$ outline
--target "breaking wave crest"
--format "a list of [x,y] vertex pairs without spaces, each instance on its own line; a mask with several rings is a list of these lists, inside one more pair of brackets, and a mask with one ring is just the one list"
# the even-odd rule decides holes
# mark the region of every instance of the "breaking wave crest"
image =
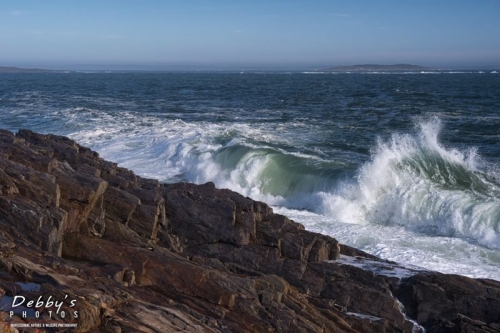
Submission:
[[420,123],[416,134],[395,134],[386,142],[378,142],[371,161],[362,166],[355,183],[345,183],[332,193],[323,192],[323,214],[331,214],[344,221],[355,223],[363,222],[402,226],[426,234],[466,238],[492,248],[500,248],[500,186],[497,179],[497,173],[487,167],[478,156],[475,149],[464,151],[445,148],[438,140],[441,124],[438,118],[427,122]]
[[154,177],[166,182],[185,181],[200,183],[211,181],[221,188],[228,188],[272,205],[314,212],[339,222],[401,226],[425,234],[464,238],[492,248],[500,248],[500,188],[497,171],[483,162],[474,149],[463,151],[446,147],[438,140],[442,124],[438,118],[419,123],[414,133],[393,134],[389,140],[378,142],[372,152],[371,158],[356,171],[336,160],[297,148],[294,143],[287,142],[287,135],[278,135],[268,128],[242,123],[191,123],[175,120],[141,117],[141,123],[132,121],[109,123],[115,121],[111,116],[105,130],[95,126],[90,130],[82,130],[72,134],[73,138],[98,150],[103,157],[113,160],[147,177]]

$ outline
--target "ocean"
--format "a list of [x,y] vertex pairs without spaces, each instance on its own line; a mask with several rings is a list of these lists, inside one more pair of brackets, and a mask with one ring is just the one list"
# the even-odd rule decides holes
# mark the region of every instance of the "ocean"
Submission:
[[488,71],[440,72],[413,73],[219,72],[154,73],[150,72],[0,73],[0,127],[14,132],[21,128],[67,136],[96,151],[103,157],[144,176],[167,182],[213,182],[220,188],[228,188],[272,206],[275,211],[303,224],[309,230],[330,235],[344,243],[392,261],[447,273],[500,280],[500,73]]

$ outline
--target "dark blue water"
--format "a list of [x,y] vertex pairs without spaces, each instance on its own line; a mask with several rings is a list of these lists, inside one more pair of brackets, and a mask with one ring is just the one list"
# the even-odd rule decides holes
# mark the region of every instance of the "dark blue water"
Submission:
[[429,268],[469,275],[500,278],[500,74],[489,73],[440,73],[426,74],[316,74],[294,73],[68,73],[0,74],[0,127],[13,131],[24,127],[40,132],[67,135],[99,152],[103,157],[116,161],[142,175],[166,181],[215,182],[218,187],[226,187],[273,205],[277,211],[304,223],[309,229],[333,235],[342,241],[390,259],[421,264]]

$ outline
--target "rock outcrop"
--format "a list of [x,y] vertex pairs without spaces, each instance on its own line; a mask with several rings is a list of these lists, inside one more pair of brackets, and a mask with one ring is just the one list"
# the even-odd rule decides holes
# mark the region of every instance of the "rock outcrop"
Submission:
[[[426,272],[416,272],[400,278],[349,264],[355,261],[393,265],[356,249],[340,244],[333,238],[304,230],[303,226],[273,212],[266,204],[249,199],[229,190],[218,189],[211,183],[200,185],[186,183],[164,184],[137,176],[132,172],[100,158],[98,154],[65,137],[38,134],[21,129],[16,135],[0,130],[0,298],[0,332],[15,332],[9,323],[55,323],[36,329],[48,332],[398,332],[458,332],[500,332],[500,282]],[[49,299],[61,302],[60,306],[49,304]],[[39,298],[46,303],[35,307]],[[14,307],[21,299],[27,301]]]

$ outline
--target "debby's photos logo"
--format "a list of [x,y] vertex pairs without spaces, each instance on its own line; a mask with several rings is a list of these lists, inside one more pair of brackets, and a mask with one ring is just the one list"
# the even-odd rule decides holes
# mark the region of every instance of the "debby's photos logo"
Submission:
[[76,305],[76,299],[68,300],[68,295],[65,295],[64,300],[60,301],[54,299],[53,296],[49,296],[45,301],[41,295],[35,300],[29,300],[27,297],[18,295],[13,297],[13,298],[9,313],[10,318],[17,315],[24,319],[27,319],[29,314],[33,317],[39,319],[42,315],[43,310],[45,310],[50,319],[57,318],[63,319],[68,318],[78,319],[78,311],[74,310],[61,310],[67,300],[67,307],[71,309]]
[[34,283],[18,283],[15,284],[22,289],[23,293],[20,295],[15,293],[13,296],[4,295],[0,297],[0,321],[4,321],[9,327],[20,328],[76,328],[79,315],[77,308],[77,299],[66,294],[54,296],[55,295],[38,295],[41,291],[41,286]]

